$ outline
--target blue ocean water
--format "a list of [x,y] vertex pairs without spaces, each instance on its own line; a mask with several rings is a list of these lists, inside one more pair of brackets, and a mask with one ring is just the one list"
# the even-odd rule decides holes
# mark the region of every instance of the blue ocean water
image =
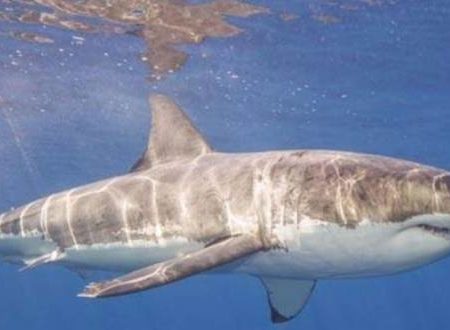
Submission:
[[[450,46],[450,4],[443,0],[393,2],[382,5],[364,5],[361,10],[332,12],[340,21],[326,24],[309,15],[312,4],[306,1],[265,1],[255,2],[272,9],[272,14],[248,18],[229,18],[231,22],[244,29],[244,33],[232,39],[209,39],[199,45],[179,46],[192,56],[181,70],[160,81],[149,81],[146,67],[136,56],[146,47],[141,40],[130,36],[91,35],[75,34],[85,39],[80,43],[73,32],[51,28],[45,30],[57,41],[50,45],[38,45],[8,38],[0,38],[0,95],[5,102],[0,105],[0,209],[5,210],[49,193],[126,172],[145,147],[150,121],[146,100],[149,92],[162,92],[174,97],[216,149],[226,151],[255,151],[271,149],[311,148],[348,150],[392,156],[450,169]],[[285,324],[271,325],[264,289],[257,279],[243,276],[199,276],[136,295],[97,301],[88,301],[75,297],[85,283],[66,269],[49,266],[18,273],[18,266],[0,263],[0,329],[271,329],[275,327],[286,329],[446,329],[448,325],[450,258],[415,271],[391,277],[358,280],[322,281],[301,316]],[[40,29],[15,23],[0,22],[0,31],[13,28]],[[280,20],[279,12],[297,13],[299,17],[291,21]]]

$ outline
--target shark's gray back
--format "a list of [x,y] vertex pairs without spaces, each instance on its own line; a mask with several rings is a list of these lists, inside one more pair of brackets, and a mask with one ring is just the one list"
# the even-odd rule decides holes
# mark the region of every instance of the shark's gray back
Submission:
[[53,195],[6,214],[2,220],[2,233],[18,235],[28,235],[33,232],[37,232],[57,243],[62,250],[73,246],[118,243],[131,244],[146,242],[158,242],[165,239],[180,237],[202,242],[206,244],[245,230],[256,233],[269,241],[273,227],[279,224],[299,224],[304,218],[317,219],[351,227],[366,219],[374,221],[402,221],[416,214],[427,212],[444,212],[443,205],[449,205],[448,194],[450,178],[446,172],[414,163],[383,157],[340,152],[299,150],[295,151],[236,154],[209,153],[189,162],[177,161]]

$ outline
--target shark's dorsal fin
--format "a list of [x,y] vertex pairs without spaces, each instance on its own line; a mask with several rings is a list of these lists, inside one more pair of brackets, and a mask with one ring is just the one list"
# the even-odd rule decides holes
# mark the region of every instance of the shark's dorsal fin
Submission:
[[301,280],[280,278],[268,277],[262,277],[261,279],[266,289],[270,307],[271,309],[271,316],[272,322],[277,323],[288,321],[300,313],[306,304],[315,286],[316,281],[312,280]]
[[180,160],[186,160],[193,159],[201,155],[211,152],[211,148],[189,119],[173,100],[163,95],[152,95],[149,100],[152,116],[152,122],[148,146],[145,152],[132,168],[131,171],[135,171],[144,170],[159,164]]

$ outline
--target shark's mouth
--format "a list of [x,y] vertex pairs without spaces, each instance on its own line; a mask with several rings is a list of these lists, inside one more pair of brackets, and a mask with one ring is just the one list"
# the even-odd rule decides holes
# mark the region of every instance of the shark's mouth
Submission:
[[450,239],[450,228],[436,226],[432,225],[425,224],[421,224],[417,227],[428,232],[434,235],[448,239]]

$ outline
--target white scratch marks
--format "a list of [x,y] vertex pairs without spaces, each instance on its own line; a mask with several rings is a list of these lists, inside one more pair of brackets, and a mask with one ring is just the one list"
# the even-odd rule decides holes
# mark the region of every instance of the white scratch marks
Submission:
[[48,212],[49,206],[54,195],[49,195],[51,196],[47,197],[41,209],[40,220],[40,225],[42,229],[43,234],[45,239],[49,239],[50,237],[48,229]]
[[19,220],[19,224],[21,237],[25,237],[24,223],[24,219],[28,210],[37,202],[32,202],[24,207],[20,213]]
[[74,233],[71,221],[72,221],[72,210],[71,195],[74,191],[76,189],[71,189],[66,195],[66,218],[70,235],[73,241],[74,247],[76,249],[78,249],[78,243]]
[[128,210],[129,202],[125,199],[122,204],[121,207],[121,214],[123,222],[124,227],[124,231],[126,235],[127,240],[127,244],[130,245],[132,244],[131,239],[129,226],[128,221]]
[[440,196],[438,192],[437,185],[439,180],[446,176],[448,176],[448,173],[444,173],[437,176],[433,177],[432,186],[433,195],[433,199],[435,210],[435,211],[439,212],[440,208]]

